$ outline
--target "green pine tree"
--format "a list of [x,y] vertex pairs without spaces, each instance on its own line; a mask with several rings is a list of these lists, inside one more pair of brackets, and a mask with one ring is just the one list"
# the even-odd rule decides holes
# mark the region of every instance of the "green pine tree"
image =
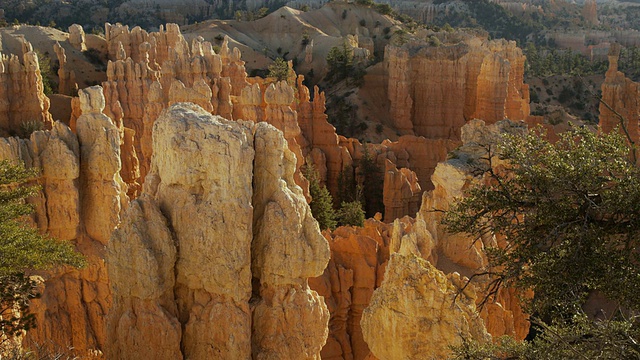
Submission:
[[[37,176],[37,171],[33,169],[25,169],[24,165],[13,165],[8,160],[0,161],[0,339],[18,334],[35,326],[35,317],[29,313],[29,300],[37,297],[36,282],[24,273],[29,270],[45,270],[57,265],[83,266],[85,262],[84,258],[75,251],[72,243],[60,241],[39,233],[37,229],[26,223],[23,218],[33,212],[33,207],[25,202],[26,198],[37,194],[38,186],[24,186],[31,180]],[[20,315],[16,316],[15,309]]]
[[350,202],[342,202],[339,210],[337,213],[338,220],[340,225],[345,226],[353,226],[364,227],[365,215],[361,202],[357,201],[352,201]]
[[309,180],[309,189],[312,199],[310,206],[313,216],[317,220],[321,230],[328,229],[333,229],[337,226],[335,210],[333,208],[333,199],[326,186],[320,185],[317,172],[314,168],[312,164],[307,164],[304,173],[305,177]]
[[268,77],[272,77],[277,79],[279,81],[286,81],[288,78],[291,70],[290,69],[287,61],[280,57],[277,57],[273,64],[269,66],[269,70]]

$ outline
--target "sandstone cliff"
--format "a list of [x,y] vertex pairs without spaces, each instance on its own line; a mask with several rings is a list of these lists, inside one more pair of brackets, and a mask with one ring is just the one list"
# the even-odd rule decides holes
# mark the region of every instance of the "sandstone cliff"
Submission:
[[[500,133],[525,131],[523,125],[502,121],[486,127],[482,121],[474,120],[461,129],[463,146],[454,152],[449,160],[438,165],[432,178],[434,189],[424,194],[420,210],[415,218],[404,217],[388,224],[372,219],[367,220],[364,228],[344,227],[325,233],[330,245],[332,254],[331,260],[323,275],[310,281],[310,286],[324,296],[331,314],[329,325],[330,334],[322,353],[323,359],[366,359],[370,351],[378,358],[398,359],[425,356],[443,357],[448,353],[450,345],[459,344],[458,328],[467,336],[482,340],[487,339],[487,332],[493,336],[510,335],[522,340],[527,335],[529,326],[518,300],[518,294],[509,288],[501,291],[494,303],[487,304],[478,315],[474,303],[482,298],[483,282],[476,282],[453,304],[453,298],[466,279],[486,265],[483,243],[461,234],[449,234],[440,223],[442,213],[431,210],[446,210],[455,199],[463,195],[463,190],[476,180],[469,165],[484,155],[479,144],[495,142]],[[397,169],[389,169],[387,176],[398,178]],[[438,299],[435,303],[418,299]],[[495,244],[495,240],[487,239],[489,245]],[[422,346],[429,346],[429,351],[422,351]],[[449,319],[440,322],[433,319]],[[406,341],[415,341],[415,346]]]
[[111,300],[106,269],[104,262],[104,245],[108,240],[114,227],[119,223],[121,209],[126,207],[127,199],[123,191],[124,185],[119,174],[121,164],[120,159],[119,132],[113,121],[102,113],[105,102],[99,87],[80,91],[80,102],[84,113],[78,118],[77,137],[64,123],[56,122],[51,131],[35,131],[29,139],[3,138],[0,144],[0,158],[26,162],[26,166],[41,168],[42,172],[38,181],[43,187],[41,196],[33,200],[36,209],[35,220],[39,229],[65,241],[72,241],[88,260],[88,267],[79,270],[64,268],[45,274],[45,289],[41,298],[33,301],[31,308],[37,319],[38,327],[29,332],[27,340],[45,347],[58,345],[73,347],[81,356],[103,348],[106,344],[105,327],[105,316],[110,306]]
[[8,56],[0,53],[0,131],[4,136],[11,135],[21,135],[25,132],[24,128],[52,128],[52,118],[48,111],[50,104],[49,100],[45,95],[38,60],[38,56],[34,51],[30,43],[22,38],[22,51],[20,55],[11,54]]
[[514,120],[524,120],[529,114],[529,95],[528,86],[523,83],[524,65],[524,56],[515,43],[502,40],[487,41],[479,37],[459,31],[452,33],[426,33],[431,44],[422,40],[412,40],[401,46],[388,45],[385,51],[384,65],[387,71],[387,95],[389,102],[391,118],[395,127],[403,134],[414,134],[430,138],[451,139],[460,140],[460,127],[475,117],[491,123],[507,118]]
[[429,262],[415,255],[409,249],[391,256],[383,282],[380,288],[374,292],[371,302],[363,314],[362,323],[364,336],[376,358],[381,360],[416,359],[445,359],[451,354],[450,346],[462,344],[462,339],[471,339],[488,342],[491,337],[487,333],[481,320],[475,310],[475,295],[470,289],[458,295],[460,289],[453,284],[462,284],[458,275],[454,273],[446,276]]
[[639,121],[640,117],[640,84],[634,82],[625,76],[622,72],[618,71],[618,59],[620,48],[619,46],[612,46],[609,55],[609,68],[605,75],[605,79],[602,85],[602,99],[599,110],[600,111],[599,124],[600,131],[609,132],[617,127],[622,131],[621,122],[623,121],[629,136],[633,142],[637,144],[640,137]]
[[[113,345],[107,349],[109,358],[149,358],[280,359],[284,358],[317,359],[327,336],[328,312],[322,298],[308,288],[306,278],[321,274],[329,258],[328,245],[320,233],[300,188],[294,182],[295,159],[280,132],[265,123],[232,122],[213,116],[192,105],[176,104],[164,112],[155,123],[153,141],[154,153],[142,196],[132,203],[108,248],[108,262],[113,294],[113,307],[108,316],[108,337]],[[135,346],[144,343],[158,344],[146,347]],[[132,257],[141,263],[131,263]]]

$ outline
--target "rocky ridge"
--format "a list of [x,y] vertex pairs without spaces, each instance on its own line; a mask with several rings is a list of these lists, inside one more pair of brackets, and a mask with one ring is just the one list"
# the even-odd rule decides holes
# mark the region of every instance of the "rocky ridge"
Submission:
[[[439,163],[432,178],[434,189],[423,194],[420,210],[414,219],[407,216],[385,224],[377,219],[368,219],[363,228],[341,227],[331,232],[325,232],[331,249],[331,259],[322,276],[310,280],[310,286],[324,297],[331,314],[329,322],[330,334],[322,353],[323,359],[371,359],[371,353],[380,359],[417,358],[439,354],[434,358],[445,358],[451,344],[459,344],[458,329],[464,329],[466,336],[482,340],[487,340],[487,333],[496,337],[507,335],[523,340],[530,327],[526,316],[519,304],[518,295],[513,289],[503,289],[494,302],[486,304],[478,316],[475,303],[482,299],[484,282],[475,282],[465,290],[459,304],[452,302],[458,291],[466,283],[466,279],[485,266],[484,244],[462,234],[449,234],[441,223],[441,213],[433,210],[445,210],[470,184],[481,180],[474,177],[469,165],[484,155],[479,145],[495,142],[500,133],[520,133],[526,130],[524,125],[504,120],[488,126],[481,120],[473,120],[461,130],[463,146],[453,152],[449,160]],[[436,319],[450,318],[434,329],[429,325]],[[422,346],[429,346],[430,351],[423,351]],[[425,300],[436,298],[435,304]],[[490,240],[489,245],[495,244],[496,239]],[[416,301],[406,301],[409,297]]]

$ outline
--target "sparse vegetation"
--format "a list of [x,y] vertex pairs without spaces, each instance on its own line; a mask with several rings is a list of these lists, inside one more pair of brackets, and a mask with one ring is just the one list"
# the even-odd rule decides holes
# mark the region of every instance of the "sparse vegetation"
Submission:
[[359,177],[363,179],[362,185],[363,191],[362,191],[365,208],[366,218],[373,217],[377,212],[384,213],[384,205],[382,201],[383,196],[383,179],[381,175],[383,172],[378,165],[375,158],[370,153],[365,143],[363,158],[358,162],[357,167],[359,171]]
[[38,62],[42,78],[43,90],[44,94],[48,96],[53,94],[54,92],[51,79],[53,75],[51,67],[51,60],[47,53],[42,53],[35,49],[36,54],[38,58]]

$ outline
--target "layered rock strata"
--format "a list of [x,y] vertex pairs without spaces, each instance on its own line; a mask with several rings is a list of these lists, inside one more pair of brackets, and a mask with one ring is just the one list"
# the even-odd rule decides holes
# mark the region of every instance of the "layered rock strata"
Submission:
[[412,40],[401,46],[387,45],[384,63],[387,73],[387,95],[389,102],[391,118],[396,128],[403,134],[412,134],[431,138],[459,140],[461,127],[469,120],[479,118],[491,123],[507,118],[514,120],[524,120],[529,114],[529,95],[528,86],[523,83],[524,65],[525,57],[513,41],[499,40],[488,41],[479,37],[461,32],[427,34],[431,43],[422,40]]
[[[333,126],[326,120],[324,95],[315,88],[314,101],[310,100],[309,89],[302,84],[303,76],[273,83],[259,78],[248,78],[238,48],[230,50],[226,38],[217,54],[209,42],[196,37],[189,47],[177,26],[170,24],[156,33],[148,33],[138,28],[130,30],[126,26],[107,24],[109,54],[112,59],[108,67],[108,80],[104,85],[108,104],[122,103],[124,126],[136,131],[133,141],[140,163],[140,183],[149,170],[151,153],[151,127],[161,110],[176,102],[187,101],[196,103],[211,113],[231,119],[242,119],[256,122],[267,121],[283,132],[290,148],[297,156],[295,182],[306,190],[307,184],[300,170],[306,159],[314,159],[314,165],[323,175],[322,180],[334,195],[338,193],[338,179],[343,171],[356,171],[353,167],[356,161],[362,158],[363,148],[359,142],[338,137]],[[395,143],[387,142],[373,150],[383,178],[387,158],[399,169],[403,167],[414,171],[417,177],[410,186],[413,193],[409,198],[391,199],[394,195],[403,193],[404,180],[387,184],[389,209],[388,220],[402,215],[415,214],[422,190],[431,188],[428,179],[436,165],[457,143],[447,140],[411,137]]]
[[[108,317],[109,358],[145,358],[280,359],[284,358],[317,359],[327,336],[328,312],[322,298],[308,288],[306,278],[320,274],[326,266],[329,256],[328,244],[321,235],[300,188],[294,183],[295,157],[288,149],[282,133],[266,123],[232,122],[216,117],[193,105],[176,104],[164,112],[155,123],[153,140],[154,154],[143,194],[132,203],[123,223],[114,234],[107,254],[113,294],[113,307]],[[146,347],[134,346],[147,341],[159,345]],[[144,263],[131,263],[132,257]]]

